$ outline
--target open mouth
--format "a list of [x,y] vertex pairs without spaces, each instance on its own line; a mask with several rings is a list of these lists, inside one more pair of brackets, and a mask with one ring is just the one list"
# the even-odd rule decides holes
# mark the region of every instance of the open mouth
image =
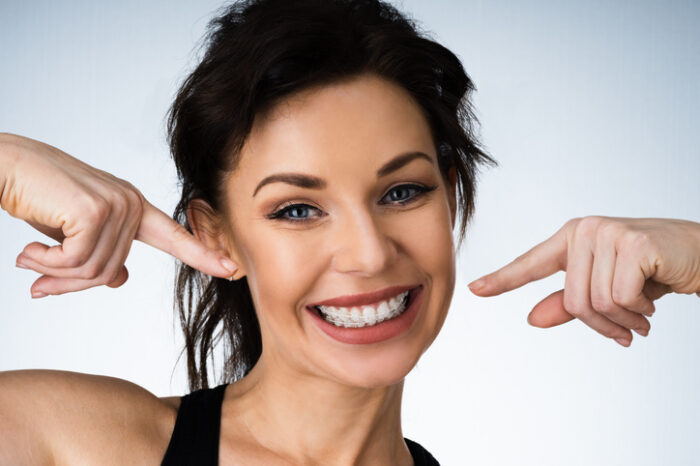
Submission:
[[410,306],[415,298],[417,292],[422,286],[418,286],[386,301],[382,301],[379,305],[342,308],[313,306],[308,308],[315,314],[327,322],[337,327],[350,328],[359,328],[377,325],[377,324],[395,319],[402,315]]

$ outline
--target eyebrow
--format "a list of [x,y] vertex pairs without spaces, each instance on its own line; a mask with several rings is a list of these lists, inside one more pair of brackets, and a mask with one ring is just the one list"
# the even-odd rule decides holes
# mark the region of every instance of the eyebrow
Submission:
[[[325,180],[316,176],[299,173],[278,173],[266,177],[258,184],[253,194],[253,198],[263,186],[276,182],[282,182],[303,188],[314,189],[324,189],[327,185]],[[383,177],[398,170],[412,161],[418,159],[423,159],[434,165],[434,163],[431,157],[423,152],[415,151],[400,154],[389,161],[377,170],[377,178]]]

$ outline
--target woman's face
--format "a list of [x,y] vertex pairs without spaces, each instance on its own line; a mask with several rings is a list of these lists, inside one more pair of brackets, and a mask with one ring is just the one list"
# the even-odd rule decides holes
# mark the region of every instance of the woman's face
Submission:
[[[296,372],[331,379],[351,386],[374,387],[393,384],[404,378],[438,334],[446,316],[454,289],[455,267],[452,231],[455,212],[454,182],[446,183],[441,176],[429,127],[417,104],[403,88],[373,75],[365,75],[349,82],[305,91],[277,106],[265,120],[257,119],[242,151],[239,164],[226,180],[229,250],[247,278],[260,322],[263,341],[263,358],[292,368]],[[371,330],[344,329],[345,338],[338,339],[323,330],[321,318],[307,306],[341,296],[367,293],[396,286],[423,286],[418,297],[411,293],[415,310],[407,320],[400,314],[401,326],[384,321],[381,342]],[[316,187],[274,180],[258,187],[265,178],[280,174],[301,174],[321,180]],[[395,169],[378,174],[381,168],[402,154],[423,152]],[[424,192],[418,188],[435,188]]]

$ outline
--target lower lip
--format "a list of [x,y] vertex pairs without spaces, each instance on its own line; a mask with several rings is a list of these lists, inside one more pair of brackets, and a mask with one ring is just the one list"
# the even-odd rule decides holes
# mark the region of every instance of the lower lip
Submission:
[[332,338],[343,343],[354,344],[369,344],[384,341],[402,334],[410,328],[417,315],[422,302],[423,290],[422,285],[412,291],[411,301],[408,308],[399,316],[389,320],[384,321],[378,324],[358,328],[348,327],[338,327],[326,321],[313,310],[307,307],[307,311],[312,315],[314,322],[318,325],[321,330]]

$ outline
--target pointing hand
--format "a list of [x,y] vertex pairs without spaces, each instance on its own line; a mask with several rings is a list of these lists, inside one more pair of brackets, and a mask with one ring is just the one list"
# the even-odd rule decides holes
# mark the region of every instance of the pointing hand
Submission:
[[649,218],[623,218],[596,216],[571,219],[552,236],[501,268],[469,284],[473,293],[482,297],[495,296],[548,276],[558,271],[566,271],[565,288],[553,293],[538,303],[528,316],[528,322],[533,326],[545,328],[556,326],[577,318],[603,335],[614,339],[624,346],[629,346],[632,340],[631,329],[646,337],[651,325],[645,316],[650,317],[656,309],[653,301],[670,292],[700,295],[700,224],[684,220]]

